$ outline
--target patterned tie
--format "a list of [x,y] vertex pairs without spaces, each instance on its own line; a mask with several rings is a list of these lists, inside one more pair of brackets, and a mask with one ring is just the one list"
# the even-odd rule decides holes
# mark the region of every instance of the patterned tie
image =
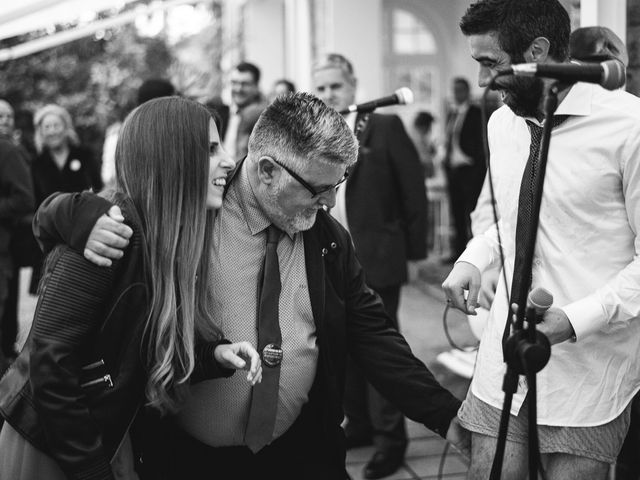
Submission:
[[262,353],[263,372],[261,383],[256,384],[253,388],[249,418],[245,434],[245,444],[255,453],[271,442],[274,429],[277,409],[280,372],[280,362],[282,357],[281,342],[281,332],[279,322],[279,299],[281,288],[280,273],[277,252],[277,246],[281,231],[275,225],[270,225],[267,229],[267,242],[258,300],[258,351]]
[[[530,152],[522,178],[519,196],[515,243],[515,249],[514,270],[511,288],[511,294],[508,313],[502,339],[503,350],[510,333],[511,317],[512,315],[510,305],[515,303],[521,306],[525,300],[532,282],[532,266],[525,263],[535,245],[530,241],[532,234],[532,215],[534,194],[541,179],[538,164],[538,159],[541,143],[543,128],[527,120],[527,124],[531,137]],[[553,130],[567,119],[569,115],[558,115],[553,117]]]

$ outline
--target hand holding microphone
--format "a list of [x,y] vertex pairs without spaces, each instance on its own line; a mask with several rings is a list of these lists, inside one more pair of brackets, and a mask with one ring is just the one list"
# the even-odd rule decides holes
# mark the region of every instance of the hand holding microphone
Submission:
[[[528,294],[527,301],[527,305],[525,318],[529,322],[534,321],[537,325],[537,330],[548,338],[551,345],[563,342],[572,339],[575,334],[574,330],[565,312],[561,309],[556,307],[552,307],[553,301],[553,296],[545,289],[541,287],[537,287]],[[517,305],[513,305],[514,313],[517,313]]]

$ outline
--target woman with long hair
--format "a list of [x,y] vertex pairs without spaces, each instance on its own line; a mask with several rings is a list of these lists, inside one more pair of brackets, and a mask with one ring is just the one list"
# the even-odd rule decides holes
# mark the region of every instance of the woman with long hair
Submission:
[[[118,470],[109,465],[120,447],[120,455],[131,454],[127,432],[144,401],[161,413],[176,411],[188,382],[233,374],[233,368],[249,369],[247,380],[254,384],[261,379],[260,358],[248,342],[229,344],[211,320],[209,257],[213,217],[222,203],[225,181],[234,164],[222,148],[217,128],[208,110],[201,104],[177,97],[167,97],[146,102],[131,113],[124,122],[116,150],[116,184],[114,190],[102,192],[96,207],[107,213],[115,202],[133,232],[123,257],[105,269],[88,262],[79,251],[60,244],[47,257],[42,288],[30,333],[21,354],[0,383],[0,412],[6,420],[0,436],[0,480],[71,479],[113,479]],[[45,201],[45,209],[70,198],[75,205],[90,200],[87,193],[55,196]],[[57,233],[40,231],[38,236],[45,250],[53,248]],[[94,225],[83,225],[86,217],[73,218],[74,228],[89,231]]]

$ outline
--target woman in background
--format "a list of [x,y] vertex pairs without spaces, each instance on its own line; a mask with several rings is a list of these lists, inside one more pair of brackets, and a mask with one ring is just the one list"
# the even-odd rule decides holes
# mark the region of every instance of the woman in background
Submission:
[[[37,155],[32,165],[32,171],[36,206],[41,204],[48,196],[55,192],[76,192],[91,188],[96,192],[100,191],[103,186],[100,173],[100,166],[94,154],[87,148],[81,145],[70,115],[68,111],[62,107],[54,104],[49,104],[36,111],[34,115],[34,139]],[[43,257],[39,249],[33,249],[33,271],[30,289],[30,293],[35,294],[41,275]]]

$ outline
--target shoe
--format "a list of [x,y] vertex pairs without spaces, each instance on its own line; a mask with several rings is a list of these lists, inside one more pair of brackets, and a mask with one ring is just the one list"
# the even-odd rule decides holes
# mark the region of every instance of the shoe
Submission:
[[390,475],[397,471],[403,463],[404,459],[404,455],[402,452],[398,452],[391,450],[386,451],[379,451],[375,452],[371,460],[364,466],[364,478],[369,479],[379,479]]
[[348,435],[345,439],[346,450],[349,450],[355,448],[367,446],[371,446],[373,443],[372,437],[368,436],[359,436],[351,435],[353,436]]

